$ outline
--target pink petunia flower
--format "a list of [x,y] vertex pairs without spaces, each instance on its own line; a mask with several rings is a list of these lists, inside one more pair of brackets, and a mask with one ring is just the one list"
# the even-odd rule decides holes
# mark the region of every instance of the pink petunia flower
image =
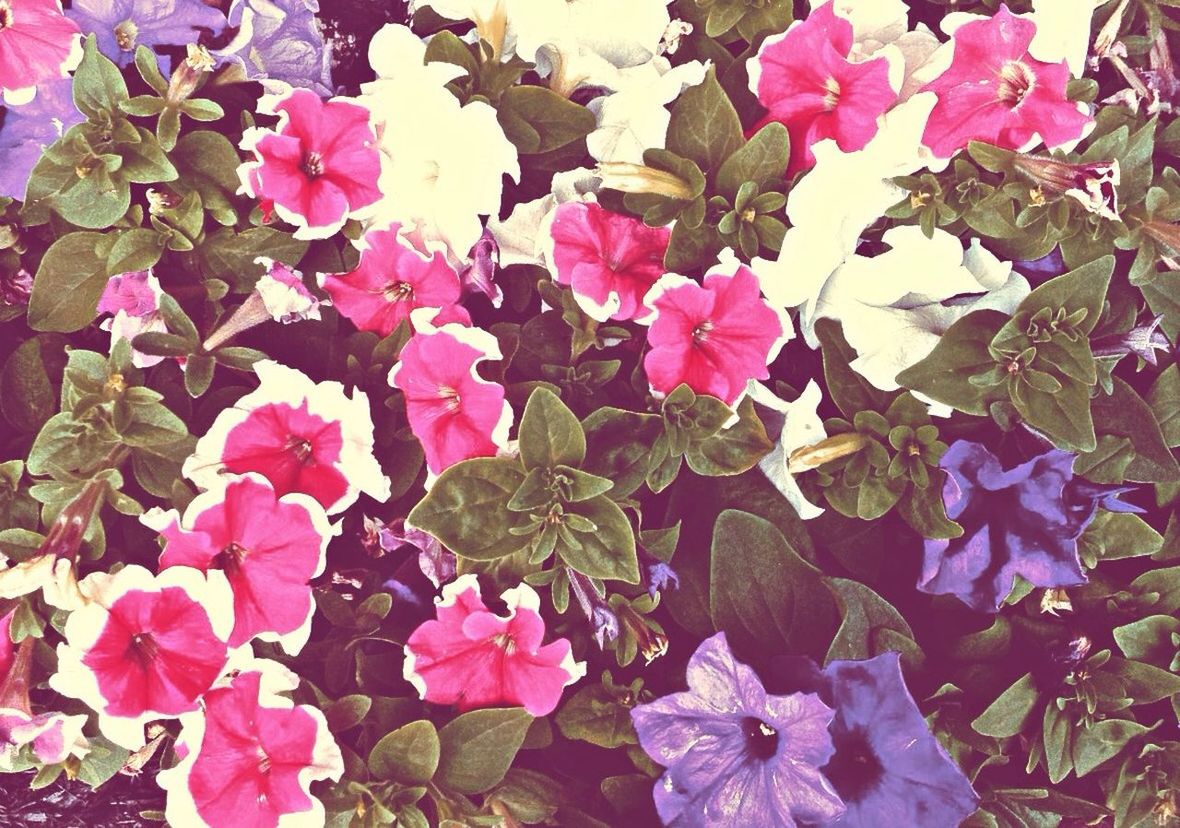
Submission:
[[8,104],[17,105],[30,102],[35,96],[37,86],[49,80],[65,77],[81,58],[80,34],[78,25],[64,15],[59,0],[0,0],[0,92]]
[[[100,328],[111,333],[111,350],[121,340],[131,340],[139,334],[149,332],[167,332],[167,326],[159,311],[160,298],[163,292],[156,276],[149,271],[138,271],[111,276],[97,305],[97,313],[101,315],[109,313],[113,316],[100,323]],[[134,350],[131,360],[136,367],[144,368],[153,366],[163,361],[164,357],[144,354]]]
[[140,520],[160,532],[167,542],[158,562],[162,571],[177,565],[203,570],[218,569],[224,572],[234,593],[234,626],[228,642],[230,647],[237,647],[256,637],[266,641],[278,641],[287,653],[297,655],[308,639],[314,607],[309,581],[324,570],[326,546],[340,528],[331,526],[321,504],[306,495],[290,493],[278,498],[268,480],[258,474],[249,474],[228,483],[224,490],[206,492],[196,497],[187,507],[182,521],[177,511],[152,510]]
[[459,461],[476,457],[493,456],[507,444],[513,416],[502,385],[480,378],[475,367],[481,360],[498,360],[502,358],[497,341],[493,335],[483,330],[450,323],[434,328],[424,313],[414,314],[416,332],[402,350],[398,361],[389,374],[389,383],[403,392],[411,430],[423,446],[428,470],[435,476]]
[[470,324],[470,317],[459,303],[462,291],[460,279],[440,251],[427,257],[399,236],[400,226],[394,223],[390,228],[368,232],[365,236],[359,263],[355,269],[347,273],[321,276],[321,285],[342,315],[349,319],[362,331],[372,331],[383,337],[389,335],[414,309],[424,307],[440,309],[444,320]]
[[276,662],[255,659],[246,669],[226,676],[202,699],[203,712],[184,715],[177,747],[180,764],[159,773],[156,781],[167,792],[166,815],[169,825],[251,828],[324,825],[324,805],[309,793],[312,780],[338,780],[344,772],[343,758],[321,711],[309,705],[295,705],[280,693],[296,689],[299,678]]
[[279,498],[294,491],[312,496],[332,515],[353,505],[361,492],[382,501],[390,496],[389,484],[373,454],[373,427],[367,394],[357,390],[348,398],[340,382],[315,383],[301,372],[266,359],[253,367],[260,380],[259,388],[239,400],[233,407],[222,411],[183,466],[183,474],[203,489],[216,490],[223,486],[223,475],[257,472],[269,480]]
[[296,239],[328,238],[340,229],[348,218],[366,218],[382,195],[377,183],[381,173],[381,161],[368,109],[346,98],[334,98],[325,102],[308,89],[295,89],[282,96],[266,96],[259,102],[260,112],[279,115],[279,123],[275,130],[252,128],[245,133],[240,147],[253,153],[256,159],[238,168],[243,193],[270,203],[283,220],[297,226]]
[[259,278],[255,285],[255,291],[261,299],[267,313],[273,321],[288,324],[305,320],[321,320],[320,307],[323,303],[307,289],[302,280],[302,274],[282,263],[266,257],[257,257],[254,262],[266,268],[266,272]]
[[18,755],[24,746],[30,746],[34,757],[43,764],[48,765],[64,762],[71,755],[81,758],[89,752],[88,742],[81,733],[87,719],[86,715],[67,716],[59,712],[32,713],[29,694],[35,638],[24,638],[18,649],[11,641],[11,624],[15,614],[14,610],[0,618],[0,772],[14,772]]
[[730,257],[728,274],[718,267],[706,274],[703,285],[677,274],[663,275],[644,300],[652,315],[638,321],[650,323],[647,340],[650,347],[643,364],[653,393],[664,397],[684,382],[696,393],[714,396],[732,405],[742,396],[750,380],[768,378],[768,365],[794,333],[788,317],[761,297],[758,279],[753,272]]
[[405,646],[404,676],[427,702],[456,705],[461,711],[502,705],[521,706],[534,716],[546,716],[558,706],[563,689],[585,675],[585,662],[574,662],[569,641],[563,638],[542,647],[545,629],[539,610],[539,596],[525,583],[501,594],[509,610],[507,617],[493,614],[482,601],[477,576],[467,573],[443,588],[442,597],[436,600],[436,620],[426,621],[411,634]]
[[641,313],[643,297],[665,270],[663,262],[671,234],[669,228],[651,228],[636,218],[606,210],[596,203],[568,202],[558,206],[551,227],[553,246],[552,258],[557,283],[571,286],[579,306],[592,318],[600,322],[610,319],[629,320]]
[[772,121],[783,123],[790,133],[791,155],[788,177],[815,164],[811,146],[820,140],[833,138],[842,152],[862,150],[878,132],[878,119],[898,101],[898,92],[890,82],[890,63],[884,56],[856,63],[848,58],[853,50],[854,33],[852,23],[835,13],[835,3],[825,3],[781,35],[773,36],[764,41],[756,57],[749,61],[750,88],[769,112],[753,131]]
[[139,565],[129,565],[115,574],[93,573],[82,582],[91,602],[69,615],[64,631],[65,642],[58,645],[58,671],[49,680],[51,688],[62,695],[82,700],[98,713],[100,731],[113,742],[133,750],[144,746],[144,725],[153,719],[172,718],[197,709],[197,701],[222,673],[229,656],[227,642],[234,623],[233,595],[222,572],[202,573],[189,567],[174,567],[155,576]]
[[1070,71],[1065,61],[1053,65],[1032,58],[1028,49],[1037,31],[1035,22],[1013,15],[1004,4],[992,17],[965,23],[953,33],[953,59],[948,69],[921,89],[939,96],[927,123],[922,142],[938,157],[947,159],[974,139],[1008,149],[1030,149],[1042,140],[1050,149],[1080,137],[1091,119],[1065,97]]

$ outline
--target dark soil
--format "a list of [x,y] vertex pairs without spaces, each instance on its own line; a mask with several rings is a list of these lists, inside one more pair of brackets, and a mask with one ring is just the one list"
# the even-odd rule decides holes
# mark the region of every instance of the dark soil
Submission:
[[129,828],[141,826],[160,826],[161,822],[143,818],[141,812],[162,812],[164,807],[164,793],[154,782],[154,773],[143,773],[136,777],[117,775],[96,791],[80,781],[66,781],[64,775],[47,787],[33,792],[28,788],[32,772],[20,774],[0,774],[0,826],[7,828]]

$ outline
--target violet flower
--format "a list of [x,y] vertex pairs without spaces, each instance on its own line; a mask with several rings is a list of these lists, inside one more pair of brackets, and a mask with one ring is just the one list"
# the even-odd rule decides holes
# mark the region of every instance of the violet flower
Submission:
[[235,0],[229,11],[229,24],[239,30],[230,44],[214,53],[221,61],[236,63],[243,69],[248,79],[281,81],[296,87],[309,89],[324,97],[331,95],[334,88],[331,73],[331,49],[326,45],[316,14],[319,10],[318,0]]
[[823,769],[847,807],[845,813],[826,825],[844,828],[876,828],[880,826],[908,826],[912,828],[941,828],[958,824],[976,810],[979,799],[968,780],[931,733],[905,684],[897,652],[888,652],[864,661],[832,661],[823,672],[836,713],[830,729],[836,753]]
[[1099,505],[1111,511],[1130,511],[1136,509],[1114,498],[1125,489],[1099,486],[1073,476],[1074,454],[1054,449],[1006,471],[987,447],[970,441],[956,441],[943,456],[940,465],[948,473],[942,494],[948,517],[963,526],[963,536],[949,540],[926,540],[924,565],[917,588],[932,594],[953,594],[975,610],[994,613],[1011,590],[1018,575],[1038,587],[1065,587],[1088,582],[1078,557],[1077,540],[1093,518]]
[[208,29],[215,35],[221,33],[227,21],[220,11],[198,0],[75,0],[66,14],[76,22],[84,33],[95,33],[99,51],[123,68],[133,62],[136,46],[142,45],[152,48],[159,46],[181,46],[196,42],[199,36],[197,29]]
[[58,140],[69,127],[83,121],[84,117],[74,106],[72,98],[72,79],[68,77],[46,82],[37,87],[37,96],[29,103],[19,106],[10,106],[5,110],[0,128],[0,156],[5,160],[0,166],[0,196],[23,201],[31,173],[46,147]]
[[690,659],[686,676],[689,689],[634,708],[631,715],[642,749],[667,769],[654,788],[655,806],[664,824],[680,828],[740,826],[772,827],[822,823],[835,819],[845,810],[842,802],[819,769],[833,756],[834,748],[827,729],[834,712],[814,694],[768,695],[753,669],[736,661],[722,632],[704,641]]

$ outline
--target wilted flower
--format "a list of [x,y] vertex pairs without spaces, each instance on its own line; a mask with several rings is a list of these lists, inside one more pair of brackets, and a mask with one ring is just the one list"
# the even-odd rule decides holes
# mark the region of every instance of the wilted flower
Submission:
[[853,25],[835,11],[836,2],[828,2],[814,9],[805,20],[794,25],[783,34],[770,37],[763,42],[756,57],[749,59],[750,88],[769,112],[755,128],[773,121],[783,123],[790,133],[791,155],[788,176],[815,163],[810,147],[818,141],[832,137],[843,152],[862,150],[878,131],[878,118],[898,101],[898,91],[890,83],[890,63],[884,56],[857,63],[849,59],[853,45]]
[[84,34],[94,32],[99,50],[122,68],[134,62],[135,47],[180,46],[195,42],[200,35],[200,29],[208,30],[214,35],[220,34],[226,24],[225,16],[217,9],[199,0],[75,0],[66,14],[76,22]]
[[1124,334],[1106,336],[1095,339],[1092,345],[1092,351],[1095,357],[1135,354],[1154,367],[1158,361],[1157,352],[1169,353],[1173,349],[1167,337],[1160,327],[1166,317],[1162,313],[1153,317],[1149,322],[1135,326]]
[[830,730],[836,753],[822,769],[848,808],[843,815],[825,825],[867,828],[888,825],[934,828],[956,825],[976,810],[979,800],[966,777],[930,732],[923,717],[905,685],[897,652],[887,652],[865,661],[831,661],[823,671],[836,712]]
[[59,0],[0,0],[0,93],[8,105],[26,104],[33,100],[38,86],[48,81],[65,77],[82,57],[78,26],[64,15]]
[[306,495],[290,492],[279,499],[268,481],[256,473],[230,480],[224,489],[201,493],[188,504],[182,521],[178,512],[153,510],[140,520],[160,533],[166,542],[158,563],[162,572],[175,565],[224,572],[233,591],[234,625],[227,644],[235,648],[256,637],[266,641],[277,641],[290,655],[298,654],[308,639],[315,606],[309,582],[323,571],[327,544],[340,529],[331,526],[321,504]]
[[1033,58],[1028,50],[1037,28],[1034,22],[1014,16],[1003,3],[993,17],[965,23],[953,34],[954,52],[950,68],[921,89],[938,95],[922,140],[939,158],[948,158],[974,139],[1016,151],[1041,140],[1051,148],[1079,138],[1091,119],[1065,96],[1071,72],[1064,61],[1052,65]]
[[441,318],[435,317],[437,322],[456,321],[469,324],[470,317],[460,303],[462,288],[458,274],[450,267],[442,253],[436,252],[428,256],[420,252],[400,236],[400,227],[395,224],[388,228],[370,231],[362,238],[360,259],[356,268],[347,273],[321,276],[321,284],[341,314],[353,322],[359,330],[374,332],[383,337],[389,335],[402,321],[409,320],[412,310],[423,307],[439,309]]
[[389,483],[373,455],[373,427],[367,394],[357,390],[347,397],[340,382],[315,383],[302,372],[266,359],[253,366],[261,386],[220,413],[184,464],[183,474],[205,489],[221,489],[223,475],[258,472],[270,481],[279,497],[295,491],[312,496],[332,515],[353,505],[361,491],[381,501],[389,497]]
[[297,688],[300,679],[276,662],[255,659],[247,668],[227,674],[202,700],[202,710],[181,717],[182,727],[176,750],[181,762],[156,776],[158,784],[167,791],[166,816],[170,825],[248,828],[272,828],[279,825],[324,825],[324,805],[309,793],[312,781],[324,779],[338,780],[344,772],[343,759],[322,712],[311,705],[295,705],[282,694]]
[[986,446],[961,439],[950,446],[939,464],[947,473],[943,494],[947,517],[963,526],[963,535],[951,540],[925,540],[925,560],[917,588],[932,594],[952,594],[980,612],[995,612],[1012,589],[1017,574],[1037,587],[1064,587],[1087,583],[1078,555],[1077,540],[1093,518],[1099,505],[1113,511],[1128,511],[1134,508],[1114,499],[1122,489],[1098,486],[1073,475],[1074,454],[1054,449],[1006,471]]
[[479,377],[475,365],[484,360],[500,360],[501,356],[497,339],[486,331],[450,322],[435,329],[423,314],[414,314],[416,332],[402,350],[398,361],[389,374],[389,383],[403,392],[410,428],[423,446],[428,470],[435,475],[461,460],[494,455],[507,444],[514,413],[505,399],[504,386]]
[[321,319],[320,306],[330,304],[327,300],[322,302],[304,286],[300,272],[267,257],[256,257],[255,263],[263,266],[266,270],[258,279],[251,293],[218,328],[207,337],[203,344],[205,351],[212,351],[239,334],[266,322],[272,321],[288,324],[299,321]]
[[454,579],[456,574],[456,559],[454,554],[448,550],[433,536],[428,533],[409,525],[403,519],[393,524],[385,524],[365,516],[365,530],[376,533],[380,548],[386,552],[392,552],[403,546],[411,546],[418,550],[418,563],[420,571],[437,588]]
[[793,333],[789,318],[761,297],[758,279],[749,268],[733,260],[708,272],[702,285],[675,273],[662,276],[643,301],[651,313],[639,322],[650,324],[647,340],[650,347],[643,364],[653,392],[664,397],[683,382],[696,393],[714,396],[731,405],[743,394],[750,379],[766,379],[769,375],[767,367]]
[[542,646],[546,627],[539,613],[540,598],[532,588],[524,584],[501,593],[510,613],[501,617],[489,611],[480,596],[478,578],[469,573],[444,587],[436,608],[437,620],[426,621],[411,634],[405,646],[404,676],[427,702],[457,705],[461,711],[501,705],[521,706],[534,716],[545,716],[555,709],[565,688],[585,675],[585,662],[574,662],[569,640],[561,639]]
[[23,268],[13,272],[0,274],[0,306],[17,307],[22,307],[28,304],[33,285],[33,275]]
[[349,218],[366,218],[382,195],[377,183],[382,168],[368,109],[350,99],[334,98],[326,102],[307,89],[295,89],[283,96],[266,96],[259,102],[259,112],[280,116],[276,130],[252,128],[243,135],[242,148],[253,153],[257,160],[245,163],[239,169],[243,192],[271,204],[282,219],[296,226],[295,238],[308,239],[326,238],[337,232]]
[[649,228],[639,219],[607,210],[596,203],[568,202],[558,206],[550,230],[553,243],[552,259],[555,266],[555,279],[558,283],[571,286],[574,297],[588,316],[602,323],[609,319],[629,320],[643,313],[643,298],[665,270],[663,262],[670,236],[668,228]]
[[685,674],[689,689],[634,708],[631,715],[642,749],[667,769],[653,789],[656,808],[665,825],[735,828],[824,823],[842,814],[845,806],[819,769],[835,752],[827,729],[834,712],[814,694],[768,695],[754,670],[734,658],[723,632],[704,640],[690,660]]
[[1120,183],[1120,170],[1118,160],[1073,164],[1054,158],[1017,154],[1011,159],[1015,168],[1026,175],[1045,192],[1057,195],[1064,195],[1076,200],[1088,211],[1114,221],[1120,220],[1118,211],[1117,188]]
[[694,195],[691,185],[686,181],[673,173],[640,164],[613,161],[600,163],[596,168],[595,173],[601,180],[601,187],[625,193],[639,193],[659,195],[674,199],[690,200]]
[[460,271],[459,276],[465,292],[481,293],[487,297],[495,307],[499,307],[503,298],[503,292],[494,281],[495,272],[499,266],[499,247],[495,235],[486,228],[480,238],[468,253],[468,264]]
[[175,717],[197,709],[197,701],[221,674],[228,657],[227,643],[234,621],[232,592],[222,572],[203,573],[187,567],[174,567],[155,576],[142,567],[130,564],[113,575],[99,572],[89,575],[82,585],[92,600],[69,615],[64,630],[65,642],[58,645],[58,671],[49,680],[51,688],[65,696],[80,699],[98,713],[100,730],[110,741],[133,750],[145,745],[143,725],[154,719]]

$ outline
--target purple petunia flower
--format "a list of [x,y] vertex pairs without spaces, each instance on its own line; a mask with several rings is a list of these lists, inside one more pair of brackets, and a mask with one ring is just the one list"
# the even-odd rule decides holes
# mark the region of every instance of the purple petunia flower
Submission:
[[799,824],[823,823],[839,816],[845,807],[819,769],[835,752],[827,729],[834,712],[814,694],[768,695],[753,669],[736,661],[722,632],[704,641],[690,659],[686,676],[689,689],[632,709],[632,720],[644,751],[667,769],[654,788],[655,807],[664,823],[678,828],[748,826],[792,828]]
[[331,72],[331,51],[326,45],[316,14],[319,10],[318,0],[234,0],[229,11],[229,25],[239,28],[237,34],[227,46],[215,53],[219,58],[236,63],[243,68],[248,79],[281,81],[295,87],[311,89],[321,96],[330,96],[334,90]]
[[0,167],[0,195],[20,200],[24,199],[30,174],[46,147],[54,142],[71,126],[84,121],[84,116],[75,108],[72,98],[72,79],[67,77],[41,84],[34,99],[29,104],[7,107],[0,128],[0,155],[4,160]]
[[1135,510],[1114,497],[1127,489],[1100,486],[1073,477],[1074,454],[1054,449],[1006,471],[986,446],[968,441],[957,441],[944,453],[940,466],[948,472],[942,495],[948,517],[963,526],[963,536],[950,540],[926,540],[924,565],[917,587],[930,594],[952,594],[976,610],[994,613],[1013,587],[1017,574],[1038,587],[1066,587],[1088,582],[1078,558],[1077,540],[1093,518],[1099,505],[1112,511]]
[[848,808],[843,815],[826,824],[843,828],[876,828],[880,826],[907,826],[911,828],[943,828],[956,825],[976,810],[979,799],[968,780],[933,736],[905,684],[897,652],[889,652],[864,661],[832,661],[823,671],[836,712],[831,728],[836,753],[823,770]]
[[224,29],[227,20],[220,11],[198,0],[75,0],[65,14],[77,22],[82,32],[95,34],[99,50],[118,65],[126,66],[133,62],[136,46],[142,45],[152,48],[159,46],[180,46],[195,42],[199,35],[197,28],[209,29],[216,35]]

